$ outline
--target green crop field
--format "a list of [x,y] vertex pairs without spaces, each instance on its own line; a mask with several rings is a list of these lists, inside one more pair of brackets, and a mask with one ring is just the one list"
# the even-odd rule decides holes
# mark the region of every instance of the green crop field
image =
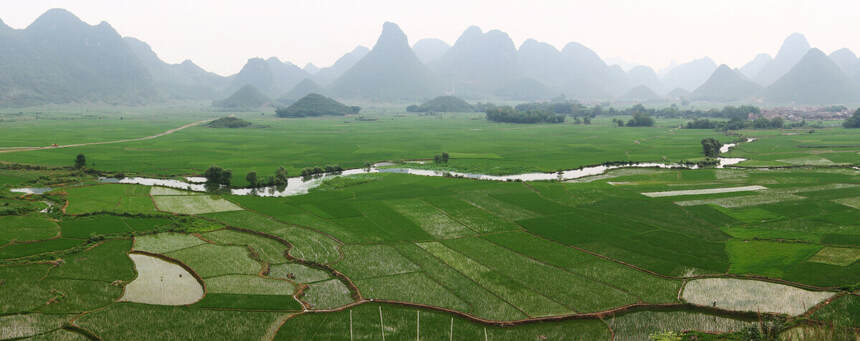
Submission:
[[[646,340],[659,333],[678,333],[685,340],[742,340],[763,324],[787,332],[831,322],[850,332],[858,330],[857,294],[860,289],[860,169],[860,134],[852,129],[831,128],[740,131],[743,137],[705,129],[679,129],[685,120],[659,118],[655,127],[614,127],[610,117],[598,116],[590,126],[570,123],[523,125],[487,122],[478,114],[405,115],[371,107],[362,121],[354,117],[283,119],[257,113],[240,113],[254,128],[216,129],[196,126],[151,139],[38,150],[0,151],[0,339],[180,339],[375,340],[379,339],[600,340]],[[703,160],[701,140],[710,136],[727,143],[753,136],[726,155],[748,159],[736,167],[688,169],[623,168],[571,181],[497,181],[387,173],[326,178],[305,194],[277,197],[232,194],[225,188],[207,193],[141,185],[103,183],[98,177],[129,175],[177,180],[200,175],[212,164],[232,170],[232,187],[246,186],[245,173],[255,170],[263,181],[282,165],[292,177],[305,167],[365,167],[365,163],[387,160],[414,168],[496,174],[551,172],[617,161],[679,162]],[[197,111],[151,120],[153,113],[141,107],[120,117],[115,113],[70,120],[70,112],[48,112],[0,124],[0,148],[117,141],[148,136],[216,115]],[[180,301],[162,291],[179,282],[198,296]],[[430,158],[444,151],[451,157],[447,164],[402,162]],[[27,187],[51,187],[47,193],[31,194],[9,191]],[[86,155],[88,165],[80,170],[71,167],[78,152]],[[36,127],[59,131],[54,135],[33,133]],[[134,303],[136,295],[150,295],[148,304]],[[154,265],[148,267],[137,258],[146,256]]]
[[110,184],[108,185],[92,186],[72,188],[66,190],[69,203],[66,213],[71,214],[78,214],[100,212],[131,213],[155,213],[155,208],[148,194],[148,187],[132,185],[118,185]]
[[[388,117],[375,121],[352,121],[347,123],[338,118],[291,120],[251,117],[248,121],[266,128],[252,129],[219,130],[217,134],[206,127],[193,127],[157,139],[119,144],[98,145],[76,148],[0,154],[0,160],[58,166],[70,165],[77,153],[85,153],[101,169],[135,174],[170,175],[188,173],[200,173],[213,163],[231,169],[237,174],[244,174],[251,170],[270,175],[280,166],[285,166],[291,175],[303,168],[337,163],[348,168],[357,168],[370,161],[413,159],[426,159],[445,150],[455,156],[449,166],[461,170],[498,174],[569,169],[611,161],[651,161],[696,159],[701,158],[700,139],[715,136],[715,132],[704,130],[680,130],[669,124],[649,129],[619,129],[602,120],[591,126],[567,124],[557,125],[519,126],[471,119],[473,115],[450,115],[441,119],[433,117]],[[244,178],[237,177],[237,182],[244,183]],[[493,154],[493,158],[486,158],[484,154]]]

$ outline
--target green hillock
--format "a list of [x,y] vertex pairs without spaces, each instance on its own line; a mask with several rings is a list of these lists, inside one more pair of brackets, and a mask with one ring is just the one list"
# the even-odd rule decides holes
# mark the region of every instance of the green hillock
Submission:
[[251,126],[251,123],[247,121],[235,117],[230,116],[226,117],[223,117],[215,120],[207,124],[206,126],[212,128],[242,128],[246,127]]
[[300,99],[288,107],[284,108],[279,108],[275,111],[278,117],[288,117],[292,118],[297,117],[336,116],[341,116],[360,112],[360,107],[353,107],[347,106],[335,100],[318,94],[312,93]]
[[474,107],[465,101],[457,97],[451,96],[439,96],[420,105],[412,105],[407,107],[407,111],[412,112],[470,112],[474,111]]

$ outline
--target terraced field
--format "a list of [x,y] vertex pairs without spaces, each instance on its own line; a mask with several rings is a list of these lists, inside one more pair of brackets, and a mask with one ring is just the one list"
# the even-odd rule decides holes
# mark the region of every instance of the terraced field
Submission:
[[[0,216],[0,339],[314,339],[509,339],[646,340],[659,334],[678,333],[687,339],[705,339],[719,333],[725,339],[743,339],[754,330],[773,327],[788,333],[815,333],[822,324],[847,335],[858,331],[857,293],[860,283],[860,212],[855,204],[860,194],[860,171],[847,167],[816,166],[766,169],[621,169],[578,181],[502,182],[389,173],[329,180],[305,195],[275,198],[186,191],[136,185],[100,183],[95,176],[69,169],[0,169],[0,202],[8,213]],[[11,193],[8,189],[33,186],[55,188],[44,194]],[[772,157],[796,161],[805,156],[790,151]],[[484,161],[465,161],[456,167],[482,167]],[[680,131],[672,140],[701,136]],[[742,144],[737,154],[755,151]],[[791,138],[775,135],[773,141]]]

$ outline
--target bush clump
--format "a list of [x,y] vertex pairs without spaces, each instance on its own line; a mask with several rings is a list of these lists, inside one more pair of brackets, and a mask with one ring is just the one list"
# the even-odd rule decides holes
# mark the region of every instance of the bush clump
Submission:
[[519,123],[563,123],[565,119],[565,116],[542,110],[536,110],[520,111],[509,106],[488,108],[485,113],[487,120],[496,122]]

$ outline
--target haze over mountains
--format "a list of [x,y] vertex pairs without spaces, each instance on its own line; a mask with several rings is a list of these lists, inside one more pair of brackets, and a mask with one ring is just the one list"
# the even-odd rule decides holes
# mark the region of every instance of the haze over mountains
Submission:
[[407,36],[395,23],[385,23],[377,43],[370,49],[359,45],[330,66],[321,68],[311,64],[301,67],[274,57],[249,59],[239,73],[226,77],[208,72],[188,60],[178,64],[164,63],[146,42],[120,35],[108,24],[88,25],[66,10],[54,9],[45,13],[24,30],[13,29],[0,22],[0,106],[101,102],[115,104],[144,104],[178,100],[224,101],[238,92],[253,104],[265,99],[286,103],[312,92],[323,93],[339,98],[372,101],[416,101],[446,94],[473,100],[546,100],[560,96],[583,101],[606,101],[633,102],[686,100],[716,102],[749,102],[783,104],[843,104],[860,103],[860,59],[849,49],[841,49],[827,55],[811,46],[803,35],[794,32],[785,40],[774,58],[764,52],[737,70],[704,57],[675,66],[660,76],[649,66],[636,66],[625,72],[619,65],[609,65],[593,50],[574,41],[560,49],[534,39],[528,39],[517,48],[506,32],[498,30],[485,31],[475,26],[467,28],[452,46],[438,39],[423,39],[410,46]]

